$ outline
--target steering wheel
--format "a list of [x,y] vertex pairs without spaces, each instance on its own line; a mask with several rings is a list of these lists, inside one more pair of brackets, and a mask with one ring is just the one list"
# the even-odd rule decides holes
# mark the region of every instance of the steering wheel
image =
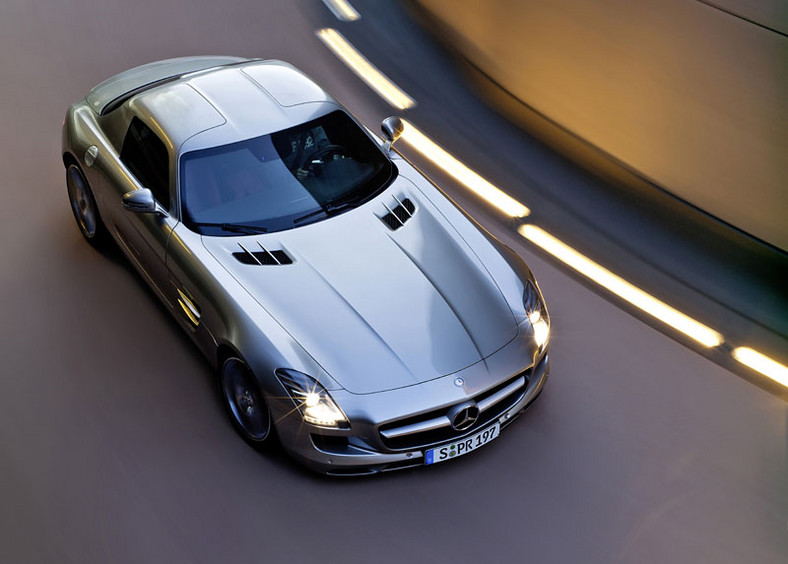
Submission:
[[305,171],[311,172],[314,165],[319,164],[314,161],[320,161],[322,162],[325,157],[332,154],[347,155],[347,150],[344,146],[336,144],[331,144],[318,149],[314,152],[305,160],[304,167]]

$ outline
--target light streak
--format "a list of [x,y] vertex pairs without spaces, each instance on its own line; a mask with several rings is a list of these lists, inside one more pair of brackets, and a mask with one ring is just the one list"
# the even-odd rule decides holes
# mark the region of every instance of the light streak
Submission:
[[390,104],[395,108],[403,110],[415,106],[415,101],[411,98],[373,65],[338,32],[331,28],[323,28],[316,32],[317,37],[360,78]]
[[405,128],[400,138],[459,182],[485,200],[506,214],[512,217],[524,217],[530,214],[530,209],[501,190],[458,160],[430,139],[409,122],[403,120]]
[[355,21],[361,18],[359,12],[346,0],[323,0],[323,2],[334,15],[339,20],[348,22]]
[[540,228],[532,225],[523,225],[518,229],[521,235],[577,271],[643,311],[707,347],[716,347],[724,342],[723,336],[719,333],[661,301],[596,263]]
[[788,367],[753,349],[748,347],[738,347],[733,350],[732,354],[735,359],[741,363],[785,386],[788,387]]

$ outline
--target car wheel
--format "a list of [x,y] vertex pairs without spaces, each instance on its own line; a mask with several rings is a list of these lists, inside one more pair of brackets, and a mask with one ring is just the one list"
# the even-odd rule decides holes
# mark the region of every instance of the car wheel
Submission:
[[235,357],[230,357],[221,365],[219,377],[220,390],[228,413],[235,428],[244,439],[255,447],[261,447],[272,432],[272,424],[270,415],[264,396],[254,375],[243,361]]
[[91,190],[88,183],[79,167],[72,163],[67,167],[66,176],[69,200],[76,222],[83,236],[93,245],[97,245],[104,241],[105,230]]

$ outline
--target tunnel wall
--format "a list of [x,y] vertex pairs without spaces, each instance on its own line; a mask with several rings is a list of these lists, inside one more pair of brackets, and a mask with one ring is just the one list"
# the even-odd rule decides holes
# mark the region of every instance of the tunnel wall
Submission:
[[544,3],[533,0],[417,0],[441,34],[469,62],[510,95],[660,187],[716,217],[778,248],[788,250],[788,37],[788,7],[779,0],[756,2],[733,0],[698,1],[694,0],[553,0]]

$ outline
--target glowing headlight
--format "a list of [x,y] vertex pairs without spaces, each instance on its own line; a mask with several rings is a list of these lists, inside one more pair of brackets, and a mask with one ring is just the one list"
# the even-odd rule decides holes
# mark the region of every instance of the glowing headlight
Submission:
[[348,422],[347,418],[328,393],[318,382],[305,374],[290,369],[281,369],[276,371],[276,375],[285,387],[305,421],[314,425],[333,428],[347,426]]
[[542,348],[548,342],[549,338],[549,326],[547,322],[544,318],[540,318],[537,322],[532,324],[534,332],[534,338],[536,343],[539,348]]
[[526,314],[533,328],[534,338],[538,348],[541,349],[545,346],[549,339],[549,322],[543,300],[540,292],[536,286],[531,280],[525,283],[525,289],[523,298]]
[[307,408],[314,408],[319,404],[320,400],[320,394],[315,392],[310,392],[306,394],[304,402]]

